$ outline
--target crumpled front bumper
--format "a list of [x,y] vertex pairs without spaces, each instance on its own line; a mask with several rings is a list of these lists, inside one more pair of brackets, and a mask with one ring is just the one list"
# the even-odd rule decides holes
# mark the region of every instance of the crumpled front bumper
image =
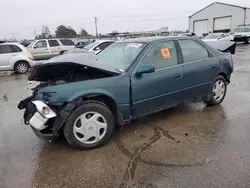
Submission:
[[[24,116],[23,116],[25,124],[29,124],[36,129],[40,131],[47,128],[49,126],[45,124],[49,121],[48,120],[53,118],[57,116],[55,112],[46,104],[42,101],[40,100],[32,101],[33,97],[28,97],[28,98],[24,100],[19,103],[18,107],[20,110],[25,109]],[[45,114],[44,115],[43,110],[46,109],[47,114]]]

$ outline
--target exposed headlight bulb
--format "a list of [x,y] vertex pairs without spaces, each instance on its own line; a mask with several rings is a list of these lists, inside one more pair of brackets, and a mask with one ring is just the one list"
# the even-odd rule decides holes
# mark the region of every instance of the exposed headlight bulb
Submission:
[[43,107],[42,110],[42,115],[45,116],[49,114],[50,113],[50,109],[47,107]]

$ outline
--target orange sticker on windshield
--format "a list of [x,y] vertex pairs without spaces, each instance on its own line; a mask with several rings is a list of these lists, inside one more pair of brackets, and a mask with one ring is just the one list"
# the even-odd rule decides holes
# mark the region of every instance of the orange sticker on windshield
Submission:
[[164,59],[171,58],[171,54],[168,48],[162,48],[161,50],[162,56]]

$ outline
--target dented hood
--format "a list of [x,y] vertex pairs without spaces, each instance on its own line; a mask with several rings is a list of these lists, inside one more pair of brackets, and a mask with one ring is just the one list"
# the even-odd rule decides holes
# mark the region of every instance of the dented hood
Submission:
[[236,42],[230,41],[225,41],[220,40],[216,41],[203,41],[208,44],[214,48],[222,52],[230,52],[231,54],[235,54],[236,44]]
[[62,77],[72,72],[77,68],[81,67],[87,69],[95,70],[99,72],[108,73],[113,75],[117,75],[122,73],[109,65],[101,62],[97,60],[97,56],[93,53],[74,53],[72,54],[68,54],[57,56],[46,61],[45,61],[32,69],[31,74],[28,79],[28,80],[33,81],[39,81],[58,80],[58,78]]

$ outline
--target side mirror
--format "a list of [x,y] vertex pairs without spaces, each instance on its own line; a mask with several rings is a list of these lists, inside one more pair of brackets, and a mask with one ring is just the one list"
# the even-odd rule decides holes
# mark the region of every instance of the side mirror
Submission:
[[97,46],[94,51],[96,51],[100,50],[99,46],[98,48]]
[[141,64],[137,71],[136,71],[135,75],[138,76],[142,75],[143,74],[155,72],[155,67],[153,65],[149,64]]
[[220,38],[222,37],[218,37],[218,40],[222,39]]
[[36,49],[38,47],[35,46],[32,48]]

